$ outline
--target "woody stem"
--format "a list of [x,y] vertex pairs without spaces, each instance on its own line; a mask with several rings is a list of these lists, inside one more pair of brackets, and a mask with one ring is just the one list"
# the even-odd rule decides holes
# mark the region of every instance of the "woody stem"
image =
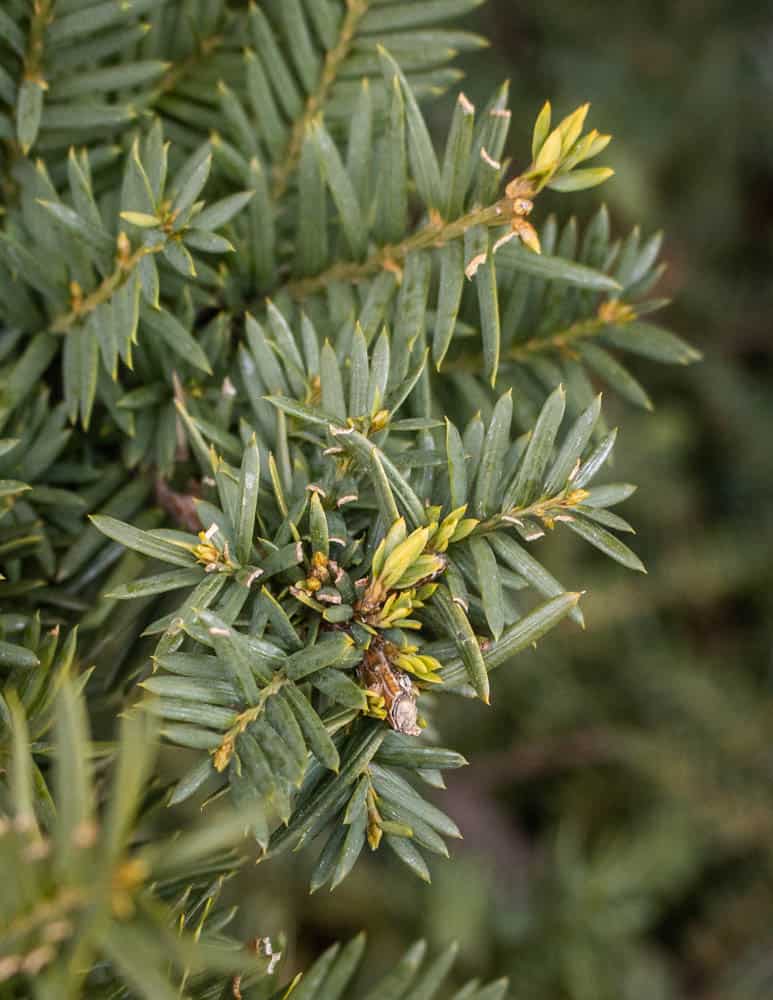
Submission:
[[287,289],[294,298],[301,299],[323,289],[330,283],[341,281],[357,282],[390,267],[400,267],[409,253],[433,246],[439,246],[462,237],[468,229],[476,225],[490,226],[508,221],[509,202],[505,199],[483,208],[477,208],[450,222],[435,219],[399,243],[379,247],[363,261],[339,263],[317,275],[289,282]]

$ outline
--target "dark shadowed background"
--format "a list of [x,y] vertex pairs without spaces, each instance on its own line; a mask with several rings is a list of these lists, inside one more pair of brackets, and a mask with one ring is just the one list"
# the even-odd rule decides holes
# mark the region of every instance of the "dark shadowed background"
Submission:
[[[490,48],[464,61],[466,96],[479,105],[505,77],[511,80],[510,155],[522,167],[528,155],[531,123],[545,97],[562,116],[587,99],[593,103],[589,124],[616,136],[605,159],[618,173],[604,188],[575,198],[581,222],[604,197],[618,231],[665,229],[668,269],[660,292],[675,299],[664,321],[705,353],[702,365],[667,369],[644,362],[633,367],[657,404],[651,415],[609,400],[609,420],[621,425],[615,477],[641,484],[624,513],[639,530],[634,546],[650,568],[648,577],[634,575],[563,536],[545,541],[546,562],[568,586],[590,585],[585,602],[587,633],[567,626],[495,677],[493,710],[465,701],[444,709],[443,737],[472,760],[469,769],[451,774],[444,806],[466,832],[452,863],[435,862],[429,888],[382,860],[365,859],[334,895],[304,900],[311,858],[257,868],[248,918],[265,933],[286,928],[291,962],[303,964],[327,942],[367,927],[374,965],[381,969],[412,939],[426,933],[433,948],[457,938],[461,951],[460,976],[509,974],[517,1000],[760,1000],[773,996],[773,681],[771,650],[773,502],[773,227],[773,11],[769,4],[720,0],[542,0],[538,3],[491,0],[468,25],[493,40]],[[453,100],[447,95],[432,108],[438,131],[444,128]]]

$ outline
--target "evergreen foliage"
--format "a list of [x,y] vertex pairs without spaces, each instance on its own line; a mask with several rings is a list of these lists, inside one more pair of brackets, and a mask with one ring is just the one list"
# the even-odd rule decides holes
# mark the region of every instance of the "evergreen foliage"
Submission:
[[[603,208],[579,233],[575,221],[528,220],[543,190],[579,191],[601,184],[612,172],[594,164],[610,137],[585,128],[587,104],[555,123],[546,103],[519,171],[504,158],[510,115],[504,86],[479,111],[458,95],[446,143],[436,150],[420,104],[457,81],[450,58],[481,40],[449,25],[478,0],[290,0],[262,3],[12,0],[0,14],[0,130],[5,214],[0,235],[2,556],[1,850],[10,885],[2,903],[0,986],[8,997],[285,997],[331,1000],[343,994],[361,958],[362,940],[326,952],[297,983],[287,984],[266,941],[247,949],[228,929],[235,913],[218,902],[222,886],[239,871],[248,834],[261,862],[318,841],[311,890],[339,885],[365,850],[387,850],[425,881],[428,854],[445,855],[460,829],[428,796],[465,758],[440,746],[432,712],[446,696],[490,699],[489,675],[565,619],[584,624],[578,601],[543,565],[536,542],[549,531],[572,532],[625,568],[644,569],[622,538],[632,527],[613,510],[635,487],[598,480],[616,442],[601,413],[600,384],[634,405],[651,408],[649,396],[620,359],[630,353],[666,363],[689,364],[698,353],[652,320],[660,236],[614,238]],[[419,944],[363,996],[373,1000],[438,996],[454,955],[426,962]],[[181,803],[194,796],[208,806],[195,830],[160,839],[156,824],[174,827]],[[177,748],[188,768],[169,782],[154,768],[157,739]],[[465,986],[458,1000],[504,997],[507,984]],[[117,740],[108,720],[123,716]]]

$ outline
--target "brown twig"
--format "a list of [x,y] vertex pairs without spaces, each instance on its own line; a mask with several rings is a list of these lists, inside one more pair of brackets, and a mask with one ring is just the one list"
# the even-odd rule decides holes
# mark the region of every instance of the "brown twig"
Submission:
[[201,495],[201,484],[194,480],[189,480],[187,487],[187,492],[183,493],[173,490],[161,475],[157,475],[154,486],[155,498],[157,504],[177,523],[193,533],[198,533],[203,527],[198,514],[195,502]]
[[281,199],[298,164],[307,128],[323,107],[336,80],[340,68],[347,56],[358,25],[361,19],[368,10],[369,0],[347,0],[347,11],[343,19],[338,39],[335,46],[327,52],[316,89],[308,96],[303,112],[294,123],[287,145],[282,156],[274,168],[271,195],[274,201]]
[[409,253],[434,246],[439,246],[464,236],[467,230],[476,225],[493,225],[509,221],[509,203],[507,199],[483,208],[477,208],[450,222],[444,222],[439,217],[431,220],[428,224],[399,243],[380,247],[368,256],[364,261],[339,263],[316,275],[289,282],[286,288],[295,299],[302,299],[323,289],[330,283],[341,281],[358,282],[384,269],[399,270]]
[[122,240],[127,242],[125,234],[121,233],[118,238],[119,242],[117,262],[114,271],[109,275],[88,295],[73,302],[73,306],[69,311],[54,318],[49,327],[50,333],[65,333],[84,317],[109,300],[112,296],[127,280],[142,258],[148,255],[160,252],[163,248],[163,244],[140,247],[132,253],[127,255]]

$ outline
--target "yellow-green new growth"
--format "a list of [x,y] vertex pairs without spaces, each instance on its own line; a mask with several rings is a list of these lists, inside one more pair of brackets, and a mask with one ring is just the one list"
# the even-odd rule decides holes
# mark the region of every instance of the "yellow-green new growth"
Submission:
[[[532,163],[526,171],[512,180],[506,187],[504,203],[509,215],[510,228],[494,245],[493,251],[517,236],[523,244],[536,253],[542,253],[537,229],[527,220],[533,208],[533,200],[545,187],[564,192],[581,190],[599,185],[615,173],[611,168],[601,167],[574,170],[578,164],[598,155],[609,143],[611,136],[599,134],[595,129],[583,136],[582,131],[590,105],[584,104],[567,116],[551,131],[552,108],[547,101],[536,119],[532,141]],[[475,273],[480,263],[477,259],[468,268],[468,277]]]
[[428,513],[432,519],[430,526],[430,537],[427,547],[429,551],[441,553],[446,551],[450,543],[461,541],[471,533],[478,524],[478,519],[463,517],[467,510],[467,503],[451,511],[438,525],[437,521],[441,507],[428,508]]
[[445,564],[443,559],[435,554],[425,552],[430,536],[430,529],[426,527],[417,528],[408,536],[406,532],[405,521],[401,518],[395,523],[377,548],[372,561],[372,586],[385,593],[391,589],[399,590],[413,587],[420,581],[441,572]]
[[435,658],[429,655],[418,653],[418,646],[408,645],[400,649],[399,654],[394,657],[395,665],[414,676],[420,681],[429,683],[438,684],[442,683],[442,678],[439,672],[442,668],[441,663]]
[[586,103],[567,116],[551,131],[552,108],[547,101],[539,113],[533,132],[532,149],[533,162],[527,171],[519,178],[531,186],[534,195],[546,187],[561,191],[577,191],[596,186],[613,175],[614,171],[607,167],[586,168],[578,171],[573,170],[577,165],[596,156],[603,151],[611,140],[611,135],[603,135],[594,129],[583,136],[582,131],[591,104]]

